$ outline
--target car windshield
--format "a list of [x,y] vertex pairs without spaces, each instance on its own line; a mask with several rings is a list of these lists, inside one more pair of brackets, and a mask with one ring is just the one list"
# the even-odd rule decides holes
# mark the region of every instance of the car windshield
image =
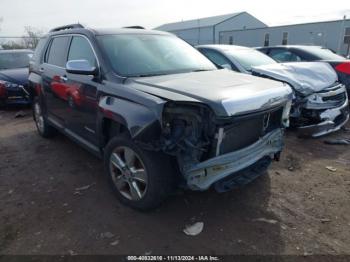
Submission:
[[9,69],[22,68],[29,67],[29,61],[33,53],[29,52],[7,52],[1,53],[0,51],[0,70],[5,69]]
[[346,60],[345,58],[332,52],[331,50],[325,48],[319,47],[313,47],[309,46],[311,47],[303,47],[303,49],[322,60]]
[[162,75],[167,74],[183,73],[197,71],[216,70],[216,67],[203,55],[184,41],[174,36],[164,35],[146,35],[126,34],[124,35],[103,35],[98,37],[99,43],[106,54],[115,72],[120,75],[129,77]]
[[245,70],[250,71],[253,66],[258,66],[272,64],[277,63],[277,62],[268,56],[258,51],[249,49],[237,49],[233,50],[229,50],[225,51],[226,54],[238,62]]

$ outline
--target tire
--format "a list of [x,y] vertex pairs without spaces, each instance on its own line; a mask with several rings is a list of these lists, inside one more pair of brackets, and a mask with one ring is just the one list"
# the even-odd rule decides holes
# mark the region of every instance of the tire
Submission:
[[33,105],[32,108],[33,112],[33,116],[39,135],[40,135],[45,138],[50,138],[54,136],[57,132],[57,130],[55,128],[48,124],[47,120],[44,114],[43,113],[42,107],[40,102],[39,97],[35,97],[33,101]]
[[[140,148],[127,136],[113,137],[109,142],[105,149],[104,160],[105,171],[108,177],[109,182],[118,199],[124,204],[133,208],[144,211],[153,209],[159,206],[174,189],[174,177],[173,172],[170,167],[170,158],[164,154],[156,152],[147,151]],[[122,167],[124,163],[124,169]]]

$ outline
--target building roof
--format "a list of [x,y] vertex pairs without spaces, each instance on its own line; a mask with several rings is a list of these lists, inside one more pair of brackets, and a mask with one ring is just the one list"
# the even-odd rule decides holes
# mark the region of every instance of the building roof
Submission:
[[282,28],[295,27],[304,25],[319,24],[335,23],[344,22],[344,21],[349,23],[350,19],[337,19],[339,20],[335,20],[317,21],[301,23],[298,23],[282,25],[275,25],[264,27],[249,28],[243,29],[239,29],[229,30],[230,32],[237,31],[237,32],[239,31],[258,30],[267,30],[271,29]]
[[185,29],[203,27],[207,27],[214,26],[226,20],[244,13],[245,12],[236,12],[238,13],[234,13],[223,15],[209,17],[190,20],[172,23],[165,24],[155,28],[157,30],[172,31]]

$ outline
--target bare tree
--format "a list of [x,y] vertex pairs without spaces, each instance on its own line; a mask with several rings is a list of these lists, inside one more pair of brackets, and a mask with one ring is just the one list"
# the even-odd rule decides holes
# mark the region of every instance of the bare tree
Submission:
[[33,49],[36,47],[43,33],[42,30],[30,26],[26,26],[25,29],[25,34],[22,38],[22,40],[24,48]]

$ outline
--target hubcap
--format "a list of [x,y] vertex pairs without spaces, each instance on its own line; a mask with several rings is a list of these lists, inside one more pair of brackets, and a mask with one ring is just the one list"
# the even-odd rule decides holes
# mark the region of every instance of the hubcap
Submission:
[[135,201],[139,200],[143,198],[147,190],[147,173],[144,165],[139,156],[130,148],[125,146],[121,146],[116,148],[112,153],[110,157],[110,170],[112,177],[113,182],[120,193],[127,199]]
[[41,133],[45,132],[44,131],[44,120],[41,110],[41,108],[38,102],[37,101],[34,105],[34,109],[35,121],[38,128]]

